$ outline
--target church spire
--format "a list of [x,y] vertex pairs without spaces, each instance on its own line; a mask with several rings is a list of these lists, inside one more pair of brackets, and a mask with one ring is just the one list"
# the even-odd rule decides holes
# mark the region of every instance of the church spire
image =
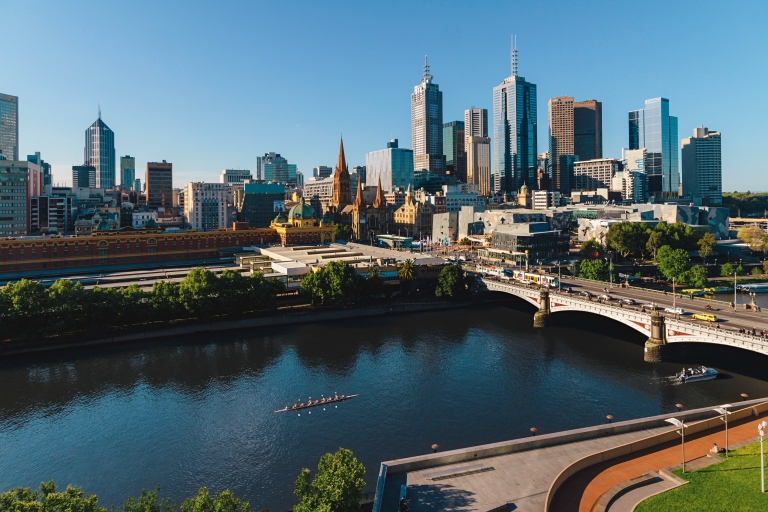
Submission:
[[379,209],[382,205],[386,205],[386,201],[383,195],[382,187],[381,182],[381,178],[379,177],[378,181],[376,197],[373,203],[373,207]]
[[365,206],[365,202],[363,196],[362,182],[358,174],[357,186],[356,197],[354,202],[354,206],[359,209],[361,206]]
[[340,140],[340,146],[339,151],[338,162],[335,170],[337,173],[342,172],[346,170],[348,173],[348,169],[346,161],[343,143],[343,137]]

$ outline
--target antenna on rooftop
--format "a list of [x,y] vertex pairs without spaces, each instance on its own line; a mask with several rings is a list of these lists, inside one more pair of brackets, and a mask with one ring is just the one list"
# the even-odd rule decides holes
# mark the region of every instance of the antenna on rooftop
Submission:
[[430,67],[429,67],[427,55],[425,55],[425,61],[423,69],[423,75],[422,82],[427,82],[432,81],[433,77],[430,73]]
[[100,102],[98,105],[98,119],[101,119],[101,115]]
[[511,52],[511,70],[512,76],[518,76],[518,54],[516,44],[516,35],[512,35],[511,38],[512,39],[511,44],[512,47]]

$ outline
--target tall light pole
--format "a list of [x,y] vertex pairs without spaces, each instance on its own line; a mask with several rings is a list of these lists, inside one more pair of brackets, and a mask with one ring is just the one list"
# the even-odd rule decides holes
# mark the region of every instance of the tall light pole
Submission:
[[764,460],[763,441],[765,428],[768,424],[764,419],[758,426],[758,431],[760,439],[761,455],[761,492],[765,494],[765,481]]
[[685,463],[684,440],[684,429],[686,426],[683,421],[681,421],[675,418],[669,418],[664,421],[668,422],[681,429],[677,432],[682,436],[682,472],[685,473]]
[[728,436],[728,415],[731,414],[726,408],[731,407],[731,404],[725,404],[720,407],[712,409],[722,415],[722,419],[725,423],[725,451],[726,459],[728,456],[729,449]]
[[737,303],[736,287],[737,279],[736,280],[737,273],[738,272],[734,271],[734,303],[733,301],[734,307],[734,311]]
[[562,262],[558,261],[558,292],[561,292],[561,263]]

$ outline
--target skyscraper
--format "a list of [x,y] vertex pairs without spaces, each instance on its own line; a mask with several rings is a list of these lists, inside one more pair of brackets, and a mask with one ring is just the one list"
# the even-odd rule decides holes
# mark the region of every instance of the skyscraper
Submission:
[[574,150],[574,98],[567,96],[553,97],[548,101],[549,127],[549,151],[551,166],[551,174],[553,187],[565,194],[570,193],[573,184],[571,175],[560,165],[560,155],[575,155]]
[[465,123],[461,121],[454,121],[443,124],[443,150],[446,162],[446,173],[456,177],[459,181],[466,182],[467,176],[467,165],[465,143]]
[[430,73],[428,62],[426,56],[421,83],[414,87],[414,92],[411,97],[412,113],[412,140],[413,146],[414,168],[418,170],[425,169],[440,177],[444,176],[446,171],[445,156],[443,152],[443,132],[442,93],[437,85],[432,82],[433,77]]
[[398,147],[398,139],[392,139],[387,145],[387,149],[366,153],[366,183],[380,183],[384,192],[388,192],[400,188],[404,190],[414,185],[414,158],[412,150]]
[[72,180],[74,188],[95,188],[96,184],[96,168],[90,165],[83,165],[79,166],[72,166]]
[[146,188],[146,198],[148,208],[155,209],[160,207],[169,209],[173,206],[172,167],[172,163],[168,163],[164,160],[161,162],[148,162],[146,168],[145,182]]
[[517,50],[514,44],[511,54],[511,75],[493,89],[493,113],[494,167],[496,175],[496,190],[500,192],[516,191],[522,184],[530,181],[532,186],[536,176],[537,154],[537,109],[536,86],[518,75]]
[[115,166],[116,162],[114,142],[114,132],[102,121],[100,109],[98,119],[85,131],[85,157],[84,159],[85,165],[90,165],[96,168],[96,187],[99,188],[109,189],[115,187]]
[[120,168],[121,186],[124,191],[131,190],[134,185],[135,175],[135,158],[128,155],[120,157]]
[[18,97],[4,94],[0,94],[0,150],[7,160],[17,161],[19,157],[18,142],[19,137],[18,118]]
[[695,128],[693,137],[682,139],[682,191],[684,196],[689,196],[694,204],[711,205],[717,205],[722,204],[722,173],[721,150],[721,136],[719,132],[710,131],[703,126]]
[[40,166],[43,174],[43,181],[44,193],[47,195],[51,193],[52,180],[51,165],[42,160],[40,152],[35,152],[35,155],[27,155],[27,161],[28,161],[37,165]]
[[647,194],[658,199],[677,197],[680,180],[678,160],[678,118],[669,115],[669,99],[659,97],[646,100],[644,109],[629,112],[629,150],[646,149],[645,168],[647,179]]
[[262,157],[257,157],[257,179],[268,182],[281,183],[296,186],[297,168],[296,164],[289,164],[287,160],[278,153],[268,152]]
[[467,176],[466,183],[477,185],[479,194],[483,196],[491,195],[490,142],[488,135],[488,110],[473,107],[465,111],[464,115],[465,137],[465,147],[467,154]]
[[590,160],[602,158],[602,103],[592,99],[573,103],[574,127],[573,125],[574,148],[575,155],[578,155],[580,160]]

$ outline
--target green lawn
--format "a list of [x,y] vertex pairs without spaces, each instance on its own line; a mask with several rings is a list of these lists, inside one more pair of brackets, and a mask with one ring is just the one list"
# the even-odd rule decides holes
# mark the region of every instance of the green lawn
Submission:
[[[636,508],[636,512],[737,511],[768,511],[768,491],[764,496],[760,491],[760,443],[756,442],[738,449],[730,453],[728,459],[723,458],[724,461],[683,476],[679,470],[674,473],[690,482],[690,483],[647,499]],[[768,441],[764,447],[768,452]]]

